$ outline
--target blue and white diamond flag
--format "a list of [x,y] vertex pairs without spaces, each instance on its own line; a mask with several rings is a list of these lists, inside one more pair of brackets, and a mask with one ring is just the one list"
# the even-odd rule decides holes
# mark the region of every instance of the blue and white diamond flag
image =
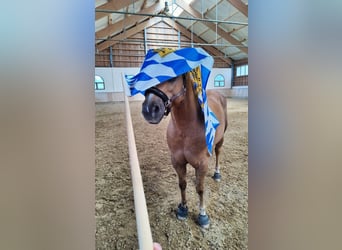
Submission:
[[207,102],[206,91],[207,82],[214,62],[213,58],[201,48],[184,48],[176,50],[165,48],[160,49],[150,49],[146,55],[139,73],[134,76],[125,76],[131,95],[134,95],[138,93],[144,94],[146,90],[170,79],[190,71],[194,79],[194,87],[198,97],[198,100],[204,114],[205,130],[206,143],[208,148],[208,152],[212,155],[212,150],[216,129],[219,123],[215,115],[209,107]]

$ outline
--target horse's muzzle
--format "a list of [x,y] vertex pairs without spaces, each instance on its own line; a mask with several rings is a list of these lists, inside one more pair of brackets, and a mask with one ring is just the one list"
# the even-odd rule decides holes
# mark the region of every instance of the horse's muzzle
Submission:
[[145,100],[142,105],[142,113],[146,121],[147,121],[152,124],[158,124],[161,120],[163,117],[165,113],[165,106],[163,102],[159,97],[153,98],[152,98],[151,94],[147,94],[149,95],[146,95]]

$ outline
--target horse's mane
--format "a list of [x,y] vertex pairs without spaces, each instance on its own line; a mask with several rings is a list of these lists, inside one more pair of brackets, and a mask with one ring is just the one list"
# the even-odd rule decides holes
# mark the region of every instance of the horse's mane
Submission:
[[191,72],[187,72],[186,74],[185,72],[185,77],[183,74],[183,79],[185,82],[185,87],[187,92],[190,91],[193,95],[196,102],[196,104],[198,108],[198,117],[199,117],[201,122],[204,122],[204,115],[201,108],[199,103],[198,101],[198,97],[196,93],[195,94],[194,86],[194,82],[193,78],[191,74]]

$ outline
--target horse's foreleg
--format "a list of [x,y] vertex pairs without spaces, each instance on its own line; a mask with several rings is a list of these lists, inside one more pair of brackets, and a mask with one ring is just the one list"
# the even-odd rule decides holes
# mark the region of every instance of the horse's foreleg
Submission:
[[187,185],[186,176],[186,167],[184,166],[185,167],[180,167],[177,172],[178,174],[179,183],[179,187],[181,192],[181,204],[184,206],[186,206],[187,201],[186,198],[186,189]]
[[198,222],[200,226],[204,228],[208,228],[210,223],[208,215],[206,214],[204,200],[204,182],[208,167],[207,166],[203,166],[203,167],[196,168],[196,190],[199,196],[199,208],[200,212],[198,218]]
[[181,202],[178,207],[177,212],[177,218],[181,220],[183,220],[187,218],[188,214],[188,210],[186,196],[186,189],[187,185],[186,176],[186,164],[177,164],[173,162],[173,165],[177,173],[179,182],[179,186],[181,193]]
[[216,162],[215,167],[215,171],[213,177],[214,180],[219,182],[221,180],[221,176],[219,166],[219,157],[221,150],[221,148],[223,144],[223,138],[216,144],[215,148]]

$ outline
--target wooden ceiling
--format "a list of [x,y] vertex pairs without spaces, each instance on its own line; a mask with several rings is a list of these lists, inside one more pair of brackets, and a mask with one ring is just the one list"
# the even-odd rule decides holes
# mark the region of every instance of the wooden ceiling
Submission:
[[[248,61],[248,0],[171,0],[167,1],[149,0],[114,0],[110,1],[102,0],[95,0],[96,14],[95,27],[96,35],[95,47],[97,51],[100,52],[120,42],[128,41],[136,34],[162,21],[174,29],[180,32],[182,36],[189,38],[190,43],[186,46],[202,47],[215,57],[219,57],[227,62],[228,64]],[[160,41],[163,47],[168,46],[167,41]]]

